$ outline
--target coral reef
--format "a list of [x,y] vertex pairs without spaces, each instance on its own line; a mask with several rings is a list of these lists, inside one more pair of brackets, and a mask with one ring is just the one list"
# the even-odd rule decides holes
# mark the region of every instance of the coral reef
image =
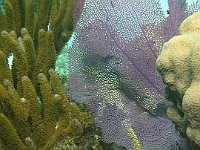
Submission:
[[[49,28],[54,34],[54,42],[56,50],[56,53],[58,53],[69,39],[72,33],[73,29],[73,9],[74,1],[72,0],[16,0],[3,0],[2,5],[1,3],[0,20],[1,24],[0,27],[0,31],[6,30],[7,32],[14,31],[16,32],[17,36],[17,37],[21,36],[21,29],[25,27],[28,31],[31,36],[35,41],[34,44],[37,49],[38,39],[37,41],[38,35],[38,31],[43,28],[46,32]],[[6,55],[8,53],[11,51],[7,51]],[[2,42],[0,38],[1,44]]]
[[[73,0],[42,0],[38,1],[30,0],[5,0],[1,6],[0,17],[0,31],[2,31],[0,37],[0,149],[7,150],[34,150],[39,149],[48,150],[56,147],[58,141],[68,139],[74,142],[80,147],[86,145],[91,148],[92,147],[101,149],[98,139],[93,138],[92,142],[88,143],[86,139],[84,144],[78,142],[84,139],[84,134],[88,131],[94,134],[94,119],[89,112],[80,110],[76,103],[68,100],[66,95],[62,88],[59,78],[53,69],[57,54],[71,35],[73,23],[72,25]],[[11,55],[13,55],[12,65],[9,67],[7,58]],[[66,146],[72,143],[64,143]]]
[[[163,83],[160,76],[156,70],[156,66],[155,61],[162,48],[162,44],[178,32],[177,28],[188,14],[188,8],[185,4],[181,7],[177,0],[169,0],[169,16],[165,17],[161,6],[158,0],[139,0],[135,1],[121,0],[85,0],[82,13],[74,31],[74,40],[69,48],[65,49],[58,59],[56,64],[60,67],[59,74],[66,79],[65,73],[66,71],[68,80],[66,92],[69,97],[74,99],[77,103],[84,103],[96,117],[96,126],[100,127],[102,132],[102,138],[104,142],[110,143],[114,142],[131,150],[133,149],[133,143],[128,135],[127,126],[132,128],[141,144],[142,149],[146,150],[157,149],[183,149],[189,150],[188,142],[180,136],[173,123],[166,115],[166,109],[171,103],[164,98],[163,91]],[[67,69],[65,63],[67,60],[69,64]],[[64,57],[68,54],[69,61]],[[194,12],[199,10],[193,9]]]
[[[61,87],[59,78],[58,77],[53,69],[48,70],[52,61],[43,61],[46,51],[50,51],[52,55],[55,55],[55,49],[53,45],[53,33],[49,31],[40,30],[38,36],[42,44],[39,43],[39,49],[37,55],[34,50],[33,41],[28,32],[24,27],[21,34],[24,36],[17,41],[16,37],[12,37],[12,35],[16,35],[13,30],[10,34],[5,31],[2,32],[2,39],[6,45],[10,47],[13,53],[14,57],[12,70],[9,69],[6,56],[1,50],[0,53],[0,91],[1,113],[0,122],[1,128],[0,133],[2,147],[5,149],[32,149],[30,148],[39,149],[50,149],[54,144],[62,135],[73,136],[80,136],[83,132],[83,130],[93,124],[93,118],[88,112],[81,112],[76,104],[68,101],[66,96]],[[49,37],[52,47],[44,42],[47,37]],[[29,55],[36,56],[36,60],[27,59],[31,56]],[[46,78],[45,73],[48,73],[50,77],[50,81]],[[36,66],[30,68],[31,65]],[[38,74],[36,79],[35,74]],[[38,69],[40,73],[37,72]]]
[[137,138],[137,137],[134,132],[132,128],[130,126],[128,129],[128,134],[133,142],[134,148],[136,150],[141,150],[141,145],[138,139]]
[[183,136],[187,136],[193,149],[200,149],[200,96],[199,92],[200,86],[200,68],[199,70],[200,62],[200,16],[200,12],[198,12],[184,20],[180,27],[179,31],[179,35],[174,37],[164,44],[162,51],[160,55],[157,60],[157,67],[159,71],[163,78],[164,82],[167,86],[165,92],[165,96],[175,104],[168,109],[167,113],[170,119],[175,123],[177,128]]

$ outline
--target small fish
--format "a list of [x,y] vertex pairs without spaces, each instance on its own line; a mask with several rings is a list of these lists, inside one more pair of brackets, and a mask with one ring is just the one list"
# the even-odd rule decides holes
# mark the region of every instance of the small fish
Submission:
[[167,10],[167,14],[170,14],[169,10]]

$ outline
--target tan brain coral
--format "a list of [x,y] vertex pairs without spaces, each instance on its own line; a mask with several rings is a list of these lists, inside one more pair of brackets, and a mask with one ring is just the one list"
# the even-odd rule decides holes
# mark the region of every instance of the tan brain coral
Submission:
[[174,106],[170,107],[168,110],[168,115],[171,120],[175,122],[177,128],[181,133],[189,138],[191,145],[193,149],[200,149],[200,11],[191,16],[186,19],[180,26],[179,35],[174,37],[164,44],[162,51],[160,55],[157,59],[157,66],[158,70],[162,76],[163,80],[167,86],[165,93],[167,98],[174,102]]

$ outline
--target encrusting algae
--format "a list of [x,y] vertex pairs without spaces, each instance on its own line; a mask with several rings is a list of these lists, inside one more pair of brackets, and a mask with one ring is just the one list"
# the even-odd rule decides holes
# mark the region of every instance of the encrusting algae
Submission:
[[[79,107],[75,103],[68,100],[66,95],[62,88],[59,78],[53,69],[55,64],[56,56],[64,45],[71,35],[73,26],[72,22],[73,0],[42,0],[38,1],[30,0],[5,0],[3,4],[4,8],[0,11],[0,28],[1,32],[0,41],[0,122],[0,149],[7,150],[39,150],[37,149],[47,150],[51,149],[60,140],[66,137],[74,140],[74,143],[80,139],[85,130],[93,130],[94,126],[94,118],[86,111],[80,111]],[[7,57],[11,54],[13,54],[12,68],[9,68]],[[95,147],[99,147],[97,143]]]

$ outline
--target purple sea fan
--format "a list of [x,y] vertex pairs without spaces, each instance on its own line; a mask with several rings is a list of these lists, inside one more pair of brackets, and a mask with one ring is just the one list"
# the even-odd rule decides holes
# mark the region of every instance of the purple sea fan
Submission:
[[163,150],[178,149],[180,145],[182,149],[188,149],[187,143],[179,134],[176,130],[173,123],[166,117],[165,111],[160,111],[158,107],[164,108],[169,104],[164,98],[162,91],[163,85],[160,77],[156,70],[155,61],[161,49],[164,39],[164,34],[163,25],[165,17],[161,8],[159,1],[155,0],[114,0],[86,0],[82,13],[75,30],[75,38],[69,51],[69,76],[67,93],[70,97],[78,102],[86,104],[90,110],[96,117],[96,125],[102,129],[103,140],[109,143],[114,142],[125,147],[129,150],[133,150],[133,144],[127,134],[127,128],[132,127],[142,145],[142,149],[146,150],[165,149]]
[[200,11],[200,1],[198,0],[195,2],[194,1],[192,5],[188,7],[188,11],[187,12],[188,16],[192,15],[195,11],[196,12]]
[[191,15],[195,12],[196,12],[200,11],[200,1],[198,0],[195,2],[190,6],[189,7],[186,1],[187,0],[168,0],[168,4],[169,8],[168,13],[169,13],[164,23],[163,28],[165,32],[164,37],[164,42],[168,41],[168,40],[174,36],[178,35],[179,25],[180,27],[181,23],[185,20],[185,18]]
[[74,28],[77,23],[80,17],[84,4],[85,0],[74,0],[74,11],[73,20]]
[[[162,93],[163,85],[159,75],[156,70],[155,61],[158,55],[160,50],[163,43],[163,35],[160,24],[164,21],[165,18],[159,3],[158,1],[143,0],[135,1],[130,1],[126,0],[122,1],[116,1],[104,0],[102,1],[86,1],[85,9],[76,31],[77,33],[77,38],[84,48],[84,52],[90,53],[102,56],[104,57],[109,56],[113,56],[109,63],[113,70],[120,73],[123,78],[124,82],[128,83],[134,86],[141,95],[148,94],[155,98],[155,104],[164,100]],[[123,11],[119,11],[119,10],[123,8]]]
[[187,3],[184,3],[180,4],[179,5],[178,0],[168,0],[169,9],[168,14],[169,12],[169,16],[166,19],[164,26],[165,34],[165,42],[167,41],[174,36],[178,34],[178,31],[179,27],[181,24],[185,19],[188,15],[187,6],[188,8]]

